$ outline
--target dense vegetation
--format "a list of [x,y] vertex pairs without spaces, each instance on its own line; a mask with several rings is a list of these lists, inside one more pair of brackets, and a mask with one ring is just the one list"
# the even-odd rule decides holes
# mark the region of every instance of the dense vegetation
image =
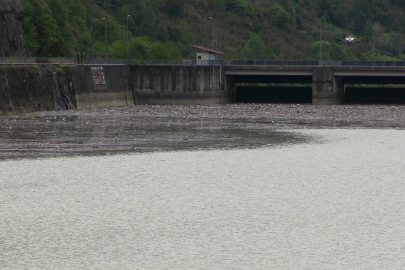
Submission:
[[[127,58],[127,34],[130,55],[131,59],[180,59],[193,58],[192,44],[224,51],[226,59],[319,59],[322,34],[323,60],[356,60],[403,59],[405,52],[405,0],[187,0],[94,0],[94,19],[92,20],[92,0],[23,0],[26,9],[25,22],[25,32],[28,44],[33,56],[72,56],[78,53],[105,55],[106,50],[109,57],[118,58]],[[105,41],[105,18],[107,18],[108,48]],[[352,42],[344,42],[349,35],[356,39]],[[93,36],[93,47],[91,47],[91,36]],[[109,15],[105,15],[105,7]],[[90,29],[93,21],[93,31]]]

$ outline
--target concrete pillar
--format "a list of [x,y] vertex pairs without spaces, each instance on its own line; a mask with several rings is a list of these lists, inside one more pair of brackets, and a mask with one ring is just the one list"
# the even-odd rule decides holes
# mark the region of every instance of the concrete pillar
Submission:
[[228,97],[229,103],[235,102],[235,93],[236,95],[235,88],[235,84],[233,81],[233,76],[225,76],[224,74],[225,84],[225,92]]
[[342,78],[334,76],[334,71],[332,67],[316,67],[313,71],[312,94],[312,104],[319,105],[337,105],[343,103],[343,96],[344,94]]

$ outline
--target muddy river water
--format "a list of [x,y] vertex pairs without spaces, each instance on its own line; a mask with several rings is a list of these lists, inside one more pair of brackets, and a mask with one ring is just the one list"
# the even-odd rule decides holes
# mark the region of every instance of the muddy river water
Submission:
[[189,119],[177,116],[128,117],[124,111],[115,117],[110,112],[85,117],[77,112],[38,114],[2,119],[0,169],[0,269],[400,269],[405,268],[405,154],[405,131],[397,128],[336,128],[325,124],[319,129],[319,121],[279,118],[240,119],[195,117],[189,112]]

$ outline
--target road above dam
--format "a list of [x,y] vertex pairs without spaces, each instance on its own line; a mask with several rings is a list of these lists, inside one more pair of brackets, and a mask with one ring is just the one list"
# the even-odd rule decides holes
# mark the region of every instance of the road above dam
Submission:
[[[349,66],[289,65],[184,65],[93,65],[27,64],[13,65],[0,65],[0,115],[38,111],[101,108],[116,106],[151,104],[168,105],[192,105],[231,104],[240,101],[239,89],[251,85],[259,87],[267,84],[267,88],[261,88],[255,100],[246,99],[245,101],[257,103],[307,103],[315,105],[334,105],[345,104],[348,100],[373,94],[391,95],[391,98],[372,98],[364,102],[375,103],[386,100],[385,104],[405,104],[405,90],[397,87],[405,85],[405,66]],[[267,92],[281,86],[277,90],[280,95],[284,95],[287,99],[278,101],[265,98]],[[352,95],[357,86],[372,85],[374,89],[364,88]],[[244,95],[249,97],[254,94],[251,89],[245,89]],[[379,88],[380,85],[394,87],[395,91],[385,88]],[[297,100],[294,96],[304,96]]]

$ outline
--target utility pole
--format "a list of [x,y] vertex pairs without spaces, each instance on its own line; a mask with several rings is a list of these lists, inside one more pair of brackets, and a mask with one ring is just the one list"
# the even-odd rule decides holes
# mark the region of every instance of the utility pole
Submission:
[[129,50],[128,35],[129,33],[128,22],[130,15],[127,15],[127,58],[129,61]]
[[281,37],[281,59],[283,62],[284,59],[283,52],[284,40],[283,42],[284,34],[282,34]]
[[107,2],[106,0],[104,1],[105,5],[105,19],[104,17],[105,23],[105,56],[107,59],[108,53],[108,36],[107,19]]
[[209,17],[209,19],[213,20],[213,35],[212,46],[212,50],[216,50],[215,41],[215,19],[213,17]]
[[[320,60],[322,63],[322,19],[319,19],[320,23]],[[321,63],[320,63],[321,65],[323,64]]]
[[90,58],[92,54],[93,40],[93,29],[94,13],[94,0],[92,0],[92,4],[91,17],[91,37],[90,52],[89,56]]

